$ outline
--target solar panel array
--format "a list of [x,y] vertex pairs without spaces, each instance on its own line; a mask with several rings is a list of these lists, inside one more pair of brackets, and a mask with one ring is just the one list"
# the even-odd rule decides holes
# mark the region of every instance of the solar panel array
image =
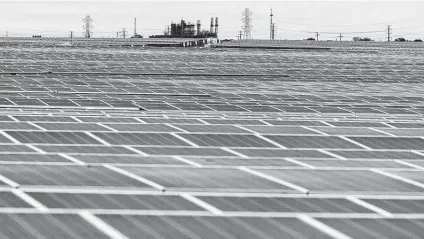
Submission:
[[0,238],[200,238],[204,239],[233,238],[421,238],[424,233],[424,101],[422,81],[424,59],[419,54],[423,49],[395,48],[380,42],[379,50],[357,47],[348,51],[341,47],[326,51],[214,49],[114,49],[104,50],[84,48],[2,48],[0,52],[0,223]]
[[77,38],[55,37],[44,37],[40,38],[22,37],[0,37],[0,46],[7,47],[13,46],[33,47],[64,47],[83,48],[87,47],[94,48],[105,48],[110,47],[114,48],[123,47],[136,47],[153,46],[176,47],[180,47],[186,45],[183,43],[195,42],[200,40],[206,43],[207,39],[199,38],[123,38]]

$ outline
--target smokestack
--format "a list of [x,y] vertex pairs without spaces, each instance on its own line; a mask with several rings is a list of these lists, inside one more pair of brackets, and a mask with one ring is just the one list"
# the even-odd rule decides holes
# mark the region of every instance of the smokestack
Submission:
[[200,36],[201,32],[201,21],[199,20],[197,20],[197,36]]
[[134,36],[135,38],[137,34],[136,27],[136,18],[134,18]]
[[215,31],[216,37],[218,40],[218,17],[216,17],[215,20]]
[[181,20],[181,37],[184,37],[185,24],[184,20]]
[[210,33],[213,33],[214,31],[213,32],[214,28],[214,23],[213,18],[211,18],[210,29]]

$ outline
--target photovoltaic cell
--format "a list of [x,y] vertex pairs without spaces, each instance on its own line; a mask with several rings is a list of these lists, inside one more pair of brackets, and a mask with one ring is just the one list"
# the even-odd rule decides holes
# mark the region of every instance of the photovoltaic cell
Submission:
[[254,135],[248,135],[226,134],[179,134],[179,135],[192,142],[200,146],[209,146],[232,147],[276,147],[276,146],[266,141],[259,138]]
[[362,238],[366,239],[377,238],[419,238],[423,235],[424,231],[424,222],[421,220],[390,219],[322,219],[318,220],[353,238]]
[[185,146],[189,146],[189,144],[180,139],[175,137],[170,134],[162,133],[93,133],[93,134],[111,144],[118,145],[152,145]]
[[280,189],[282,190],[287,189],[292,190],[284,186],[241,171],[236,169],[225,169],[203,168],[151,168],[129,167],[120,167],[128,171],[157,183],[168,188],[182,189],[187,188],[187,189],[208,190],[214,189],[217,190],[223,189],[239,191],[242,190],[248,190],[259,191],[269,189]]
[[404,138],[384,137],[350,137],[350,139],[369,147],[373,149],[403,149],[420,150],[424,148],[424,139],[418,138]]
[[271,140],[276,142],[288,148],[339,148],[360,149],[361,147],[357,145],[338,137],[326,136],[281,136],[267,135],[266,137]]
[[94,238],[107,238],[107,236],[89,224],[83,219],[77,215],[56,215],[40,214],[42,215],[34,214],[2,214],[0,218],[1,221],[0,226],[0,237],[7,239],[20,238],[24,239],[37,238],[60,238],[65,236],[77,239]]
[[391,192],[419,192],[421,189],[410,184],[368,171],[361,171],[357,170],[353,171],[337,170],[308,170],[308,171],[297,169],[284,170],[266,169],[258,170],[264,173],[292,183],[313,191],[346,191],[369,192],[378,192],[382,193]]
[[91,209],[122,209],[145,210],[192,210],[203,211],[203,209],[192,203],[178,196],[152,195],[130,195],[108,194],[91,194],[83,193],[85,194],[62,193],[29,193],[29,195],[50,208],[68,208]]
[[101,144],[101,143],[85,134],[81,132],[35,132],[13,131],[6,131],[8,134],[17,140],[22,143],[50,144]]
[[[261,238],[329,238],[329,237],[316,229],[296,219],[283,218],[279,219],[267,218],[233,218],[211,217],[180,217],[142,216],[126,216],[104,215],[101,219],[123,232],[128,237],[135,238],[139,235],[144,235],[148,238],[191,238],[214,239],[233,239],[244,238],[248,239]],[[184,227],[184,230],[179,229]]]
[[283,198],[261,197],[211,197],[206,196],[198,198],[224,211],[241,211],[264,212],[293,212],[316,213],[324,212],[333,213],[370,213],[371,211],[347,200],[343,199],[310,198],[289,198],[281,197]]

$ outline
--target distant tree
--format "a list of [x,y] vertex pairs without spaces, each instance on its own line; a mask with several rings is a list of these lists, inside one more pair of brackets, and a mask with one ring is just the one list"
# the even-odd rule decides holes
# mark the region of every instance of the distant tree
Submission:
[[395,39],[395,42],[406,42],[407,40],[406,39],[401,37],[402,38],[399,38]]
[[353,37],[353,41],[360,41],[362,39],[359,37]]
[[311,38],[307,38],[307,40],[311,41],[315,41],[315,38],[309,37]]
[[423,40],[419,39],[415,39],[414,42],[423,42]]

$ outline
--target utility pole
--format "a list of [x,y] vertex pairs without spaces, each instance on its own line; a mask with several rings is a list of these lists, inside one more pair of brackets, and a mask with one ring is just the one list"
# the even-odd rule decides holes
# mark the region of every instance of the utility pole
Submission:
[[320,36],[319,32],[315,32],[316,34],[316,41],[320,40],[319,39],[319,34]]
[[387,32],[387,41],[390,42],[391,40],[391,32],[392,34],[391,29],[391,25],[388,25]]
[[240,40],[242,39],[242,35],[243,35],[242,31],[240,31],[238,37],[239,41]]
[[340,41],[342,41],[342,37],[343,37],[341,33],[340,32],[338,39],[339,37]]
[[73,31],[70,31],[70,36],[71,42],[72,44],[73,36]]
[[119,38],[119,32],[116,32],[116,38]]
[[126,37],[126,28],[122,28],[122,35],[125,40]]

